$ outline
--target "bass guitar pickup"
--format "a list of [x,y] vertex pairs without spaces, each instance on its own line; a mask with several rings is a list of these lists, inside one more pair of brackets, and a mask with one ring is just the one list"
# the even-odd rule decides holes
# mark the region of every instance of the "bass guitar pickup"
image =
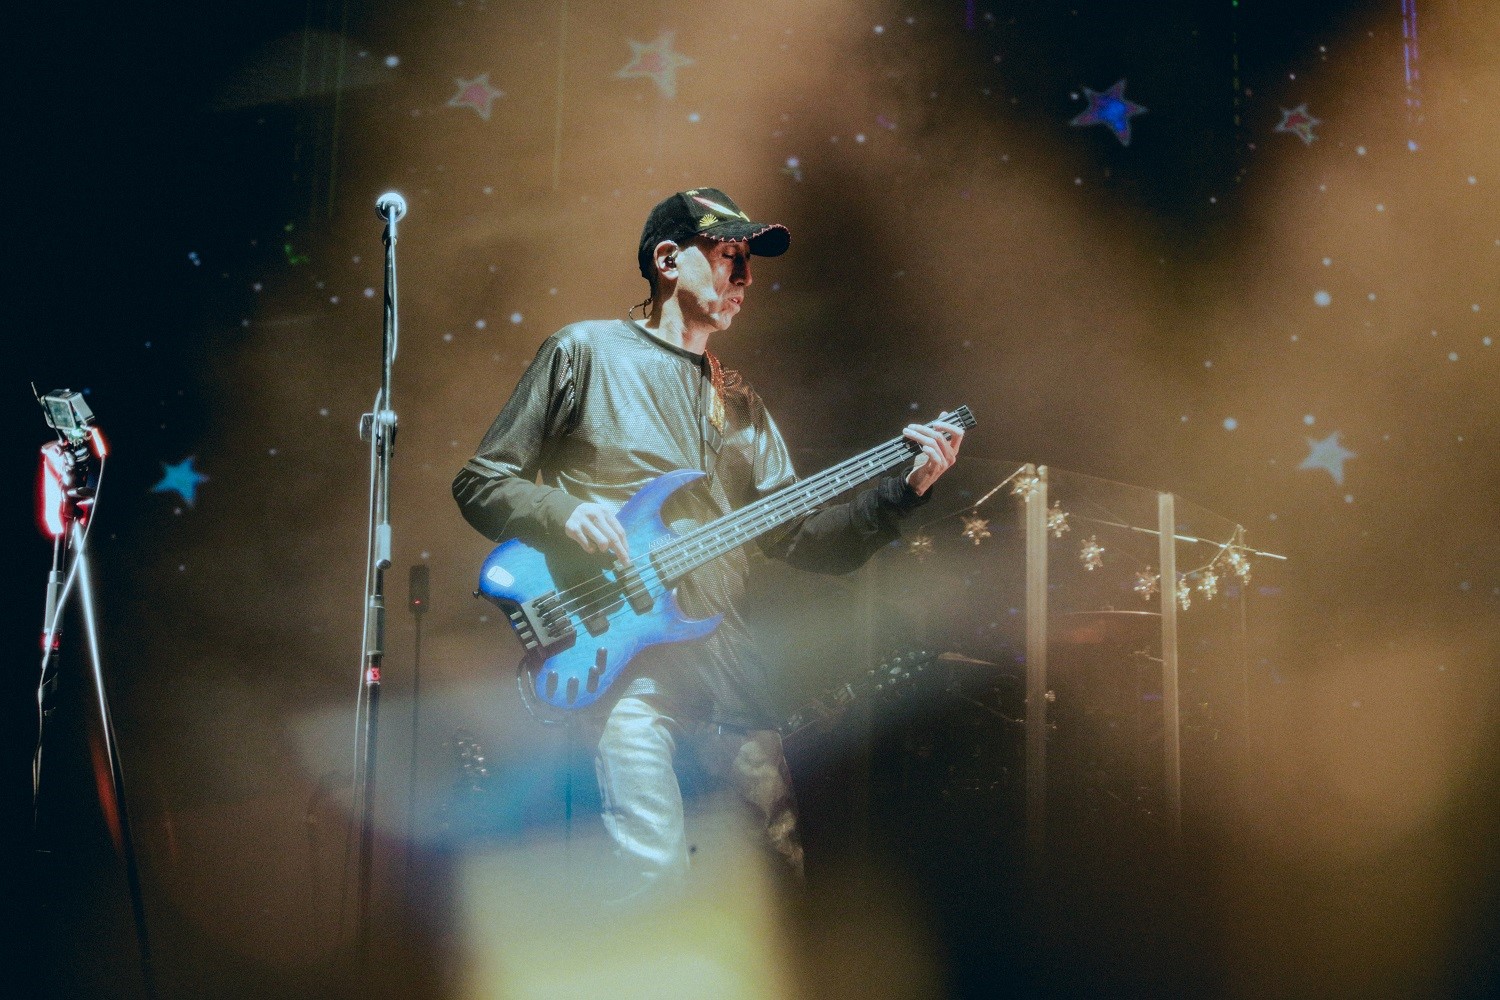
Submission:
[[564,647],[572,644],[576,637],[576,631],[566,610],[562,607],[554,591],[517,605],[512,602],[506,609],[507,616],[518,637],[528,651],[545,648]]

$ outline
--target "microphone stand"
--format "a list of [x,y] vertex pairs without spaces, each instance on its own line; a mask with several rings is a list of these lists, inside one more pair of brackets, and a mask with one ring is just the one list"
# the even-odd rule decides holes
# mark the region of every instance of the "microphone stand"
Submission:
[[389,517],[390,463],[397,431],[397,415],[390,407],[392,370],[398,347],[396,257],[397,223],[407,211],[403,197],[393,191],[378,198],[375,211],[385,222],[385,281],[381,385],[371,412],[361,415],[360,437],[369,443],[371,469],[361,677],[356,712],[356,754],[353,795],[354,813],[360,816],[357,904],[357,934],[361,954],[369,948],[371,880],[374,842],[374,812],[379,700],[385,641],[384,573],[391,564],[391,529]]
[[[51,703],[59,679],[54,657],[61,647],[61,614],[76,585],[83,618],[103,741],[110,770],[115,823],[111,824],[124,862],[145,994],[154,1000],[157,995],[140,876],[128,812],[126,790],[99,647],[87,543],[108,450],[99,429],[92,425],[93,415],[80,395],[64,388],[38,397],[47,415],[48,424],[59,432],[59,440],[42,447],[42,523],[53,540],[53,560],[47,583],[38,702],[37,742],[33,759],[33,833],[39,823],[44,728],[55,707]],[[89,475],[90,453],[99,460],[98,474],[90,484]],[[60,571],[63,554],[72,553],[65,577]],[[109,801],[101,801],[108,823]]]

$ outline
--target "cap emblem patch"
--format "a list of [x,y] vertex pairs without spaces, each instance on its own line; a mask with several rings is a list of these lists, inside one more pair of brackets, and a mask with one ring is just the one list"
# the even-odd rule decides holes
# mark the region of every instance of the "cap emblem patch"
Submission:
[[719,215],[737,218],[743,221],[750,222],[749,218],[744,213],[714,202],[697,194],[691,196],[695,201]]

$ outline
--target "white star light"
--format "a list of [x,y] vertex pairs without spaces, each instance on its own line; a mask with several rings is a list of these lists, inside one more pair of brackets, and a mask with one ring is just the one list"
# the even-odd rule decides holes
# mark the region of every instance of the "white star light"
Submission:
[[1346,460],[1357,456],[1357,454],[1342,447],[1338,440],[1340,432],[1335,430],[1331,435],[1321,440],[1305,438],[1310,449],[1309,455],[1297,466],[1301,470],[1321,468],[1328,472],[1336,484],[1342,485],[1344,480],[1343,464]]

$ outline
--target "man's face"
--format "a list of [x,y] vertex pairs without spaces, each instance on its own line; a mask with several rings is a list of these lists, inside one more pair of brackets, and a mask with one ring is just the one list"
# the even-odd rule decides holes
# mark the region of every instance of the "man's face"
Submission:
[[726,329],[743,306],[746,289],[751,282],[750,254],[747,241],[723,242],[697,237],[676,255],[678,269],[677,296],[685,317],[691,323],[710,325],[714,331]]

